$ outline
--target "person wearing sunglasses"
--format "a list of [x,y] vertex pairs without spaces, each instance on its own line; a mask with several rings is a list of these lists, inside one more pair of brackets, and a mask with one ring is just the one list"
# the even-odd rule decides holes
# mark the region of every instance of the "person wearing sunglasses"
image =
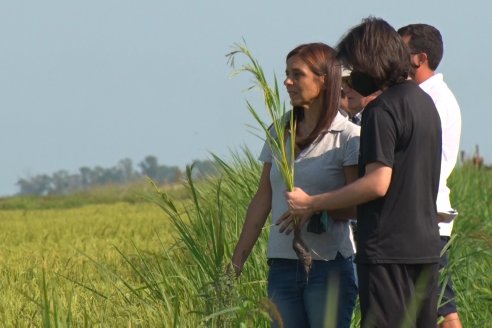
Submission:
[[381,92],[381,90],[377,90],[367,96],[364,96],[356,90],[353,86],[350,71],[344,70],[345,74],[342,75],[342,91],[345,95],[347,99],[347,103],[346,110],[348,114],[351,121],[356,124],[360,125],[362,117],[363,110],[369,102],[375,99]]
[[[360,126],[362,118],[362,113],[367,104],[376,98],[381,94],[381,90],[377,90],[368,96],[364,97],[357,91],[353,87],[351,77],[351,71],[343,67],[342,72],[342,93],[345,97],[346,104],[343,109],[347,113],[350,120],[353,123]],[[357,241],[357,223],[356,219],[349,220],[349,223],[351,228],[353,241],[355,248]]]
[[[443,74],[435,72],[443,56],[443,43],[441,34],[437,28],[426,24],[411,24],[397,30],[408,46],[411,54],[412,68],[410,75],[421,88],[432,97],[440,116],[442,129],[442,142],[441,173],[437,201],[438,220],[448,222],[439,222],[441,241],[441,252],[449,242],[452,231],[454,219],[458,213],[451,207],[450,198],[450,190],[447,184],[447,180],[454,168],[458,159],[461,128],[461,119],[460,108],[455,97],[443,79]],[[444,319],[440,325],[441,328],[462,328],[461,322],[459,318],[455,299],[455,295],[451,279],[451,274],[448,269],[445,287],[437,286],[439,295],[443,289],[443,296],[437,314]],[[441,270],[448,266],[448,250],[442,255],[439,264]]]

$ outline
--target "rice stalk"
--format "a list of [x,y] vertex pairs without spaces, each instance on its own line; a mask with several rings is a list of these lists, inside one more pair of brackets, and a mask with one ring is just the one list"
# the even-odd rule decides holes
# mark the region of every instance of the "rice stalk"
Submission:
[[[269,127],[260,117],[260,116],[251,103],[247,101],[247,105],[248,109],[265,134],[267,143],[271,150],[272,156],[284,183],[288,190],[292,191],[294,187],[294,169],[296,149],[295,139],[296,137],[296,123],[293,110],[286,114],[286,106],[280,99],[279,84],[274,74],[274,85],[273,89],[269,86],[262,68],[245,44],[240,44],[236,43],[233,47],[233,51],[227,55],[229,64],[234,70],[234,76],[243,73],[249,73],[253,75],[254,86],[258,87],[263,93],[265,106],[268,114],[273,123]],[[293,248],[304,267],[307,277],[312,264],[312,256],[310,250],[301,238],[299,218],[294,216],[292,221],[294,230],[294,237],[292,243]],[[235,59],[237,55],[244,55],[249,61],[236,68]]]

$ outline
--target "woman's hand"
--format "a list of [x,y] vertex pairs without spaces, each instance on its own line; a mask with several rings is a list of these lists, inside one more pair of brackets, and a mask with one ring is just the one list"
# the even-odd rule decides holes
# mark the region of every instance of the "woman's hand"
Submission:
[[297,218],[298,222],[300,228],[309,220],[312,215],[312,213],[308,213],[300,217],[292,215],[289,211],[286,211],[275,223],[276,225],[280,225],[279,231],[280,233],[284,233],[287,235],[291,233],[294,229],[294,218]]

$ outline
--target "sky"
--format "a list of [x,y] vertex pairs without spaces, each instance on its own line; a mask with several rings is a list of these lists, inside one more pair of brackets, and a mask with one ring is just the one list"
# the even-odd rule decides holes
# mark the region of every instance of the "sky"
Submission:
[[492,113],[489,105],[492,70],[492,36],[491,4],[487,1],[412,1],[399,3],[391,0],[355,1],[230,1],[223,0],[205,1],[178,0],[154,1],[95,0],[74,1],[0,1],[0,148],[1,152],[0,197],[18,193],[17,179],[64,170],[77,174],[80,167],[113,167],[123,158],[131,158],[135,166],[148,155],[155,155],[163,165],[176,165],[182,168],[196,159],[205,160],[213,153],[225,159],[247,146],[254,154],[259,154],[262,144],[249,125],[257,126],[246,106],[248,99],[267,120],[259,92],[245,90],[252,84],[248,76],[233,77],[225,56],[235,43],[245,42],[271,79],[275,73],[281,81],[284,75],[286,54],[300,43],[321,42],[334,46],[349,29],[369,15],[383,18],[396,28],[412,23],[426,23],[436,26],[443,35],[445,50],[439,69],[460,104],[463,123],[461,149],[471,156],[478,144],[487,164],[492,162],[492,139],[488,134]]

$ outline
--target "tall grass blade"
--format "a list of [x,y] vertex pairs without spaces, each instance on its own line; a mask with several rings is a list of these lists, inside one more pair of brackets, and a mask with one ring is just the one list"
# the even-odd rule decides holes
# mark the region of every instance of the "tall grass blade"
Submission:
[[[266,141],[271,151],[274,162],[288,191],[292,191],[294,187],[294,170],[296,151],[296,145],[295,140],[297,127],[294,118],[294,112],[292,109],[287,116],[285,104],[281,102],[278,82],[274,74],[274,89],[270,88],[262,68],[258,61],[256,60],[245,44],[235,44],[232,52],[227,55],[230,64],[237,74],[244,72],[252,74],[254,78],[254,85],[258,87],[263,93],[265,106],[268,114],[272,122],[272,127],[270,127],[261,119],[259,114],[249,102],[247,102],[248,109],[260,127],[264,130],[266,137]],[[293,217],[294,239],[293,237],[292,246],[305,269],[307,278],[312,264],[312,256],[309,248],[304,242],[301,237],[299,222],[298,217]],[[244,55],[248,61],[237,69],[235,65],[235,57],[239,55]],[[286,145],[288,139],[290,144]]]

